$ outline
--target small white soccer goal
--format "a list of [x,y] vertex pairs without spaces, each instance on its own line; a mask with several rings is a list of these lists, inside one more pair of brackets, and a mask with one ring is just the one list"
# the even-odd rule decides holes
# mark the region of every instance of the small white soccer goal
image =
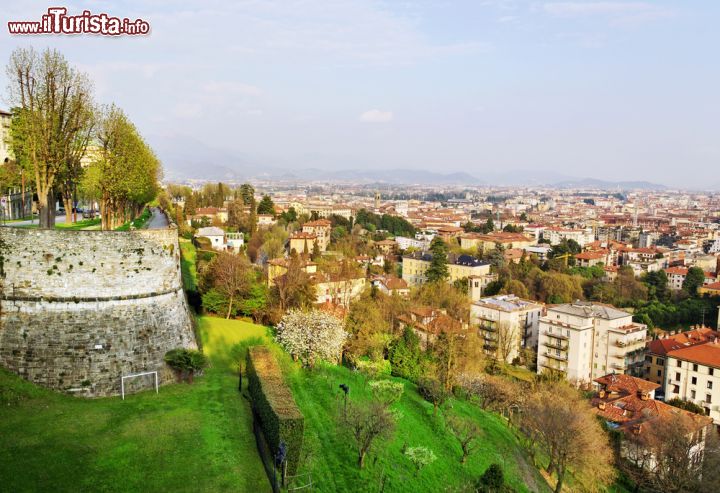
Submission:
[[145,376],[148,375],[154,375],[155,386],[156,394],[159,393],[159,389],[158,372],[156,371],[148,371],[150,372],[145,372],[133,374],[125,375],[121,377],[121,391],[123,401],[125,396],[125,380],[127,379]]

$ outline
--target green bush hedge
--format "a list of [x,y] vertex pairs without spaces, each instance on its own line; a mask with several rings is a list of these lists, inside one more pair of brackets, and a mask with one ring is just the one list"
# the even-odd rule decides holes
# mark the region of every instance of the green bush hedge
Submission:
[[286,444],[287,456],[287,475],[296,475],[303,443],[304,418],[296,404],[291,391],[285,382],[280,368],[276,359],[266,346],[254,346],[249,348],[247,355],[247,368],[248,388],[254,412],[259,419],[266,440],[275,455],[281,442]]

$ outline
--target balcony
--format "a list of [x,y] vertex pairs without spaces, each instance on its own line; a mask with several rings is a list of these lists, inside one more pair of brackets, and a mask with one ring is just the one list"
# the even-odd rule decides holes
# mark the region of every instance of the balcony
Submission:
[[495,332],[497,331],[497,327],[493,325],[480,325],[479,328],[479,330],[489,332]]
[[624,370],[628,367],[623,363],[612,363],[610,366],[615,369],[622,370]]
[[552,333],[548,331],[545,331],[543,332],[546,336],[551,337],[556,339],[565,340],[569,340],[569,337],[566,336],[559,333]]
[[569,356],[565,355],[558,355],[547,351],[544,353],[544,357],[554,359],[560,361],[567,361]]
[[567,344],[563,344],[560,342],[546,341],[542,344],[548,348],[557,349],[558,349],[562,351],[567,351],[569,346]]
[[541,366],[548,369],[556,371],[564,372],[568,371],[566,367],[562,367],[558,365],[547,362],[543,363],[540,363],[540,367]]

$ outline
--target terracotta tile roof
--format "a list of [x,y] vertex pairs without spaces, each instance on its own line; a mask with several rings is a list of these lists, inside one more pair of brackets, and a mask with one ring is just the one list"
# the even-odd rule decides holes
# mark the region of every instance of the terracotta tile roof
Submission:
[[709,343],[700,344],[671,351],[667,353],[669,357],[713,367],[720,368],[720,344],[716,342],[707,342]]
[[332,223],[331,222],[330,220],[322,219],[318,219],[320,220],[310,221],[303,224],[303,228],[308,227],[330,227]]
[[605,387],[607,391],[630,393],[636,393],[639,391],[643,391],[650,392],[662,386],[661,385],[628,375],[624,374],[610,374],[593,380],[598,383],[599,383]]
[[652,340],[645,345],[650,353],[658,355],[666,355],[668,352],[707,342],[720,335],[719,333],[707,327],[703,327],[694,329],[663,338]]

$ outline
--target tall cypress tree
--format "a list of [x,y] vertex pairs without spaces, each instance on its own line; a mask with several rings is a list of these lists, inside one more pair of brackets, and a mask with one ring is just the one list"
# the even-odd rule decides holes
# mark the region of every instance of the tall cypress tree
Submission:
[[449,277],[448,260],[448,245],[437,235],[432,241],[430,247],[430,251],[432,254],[432,259],[429,267],[426,273],[427,280],[430,282],[441,282],[447,280]]

